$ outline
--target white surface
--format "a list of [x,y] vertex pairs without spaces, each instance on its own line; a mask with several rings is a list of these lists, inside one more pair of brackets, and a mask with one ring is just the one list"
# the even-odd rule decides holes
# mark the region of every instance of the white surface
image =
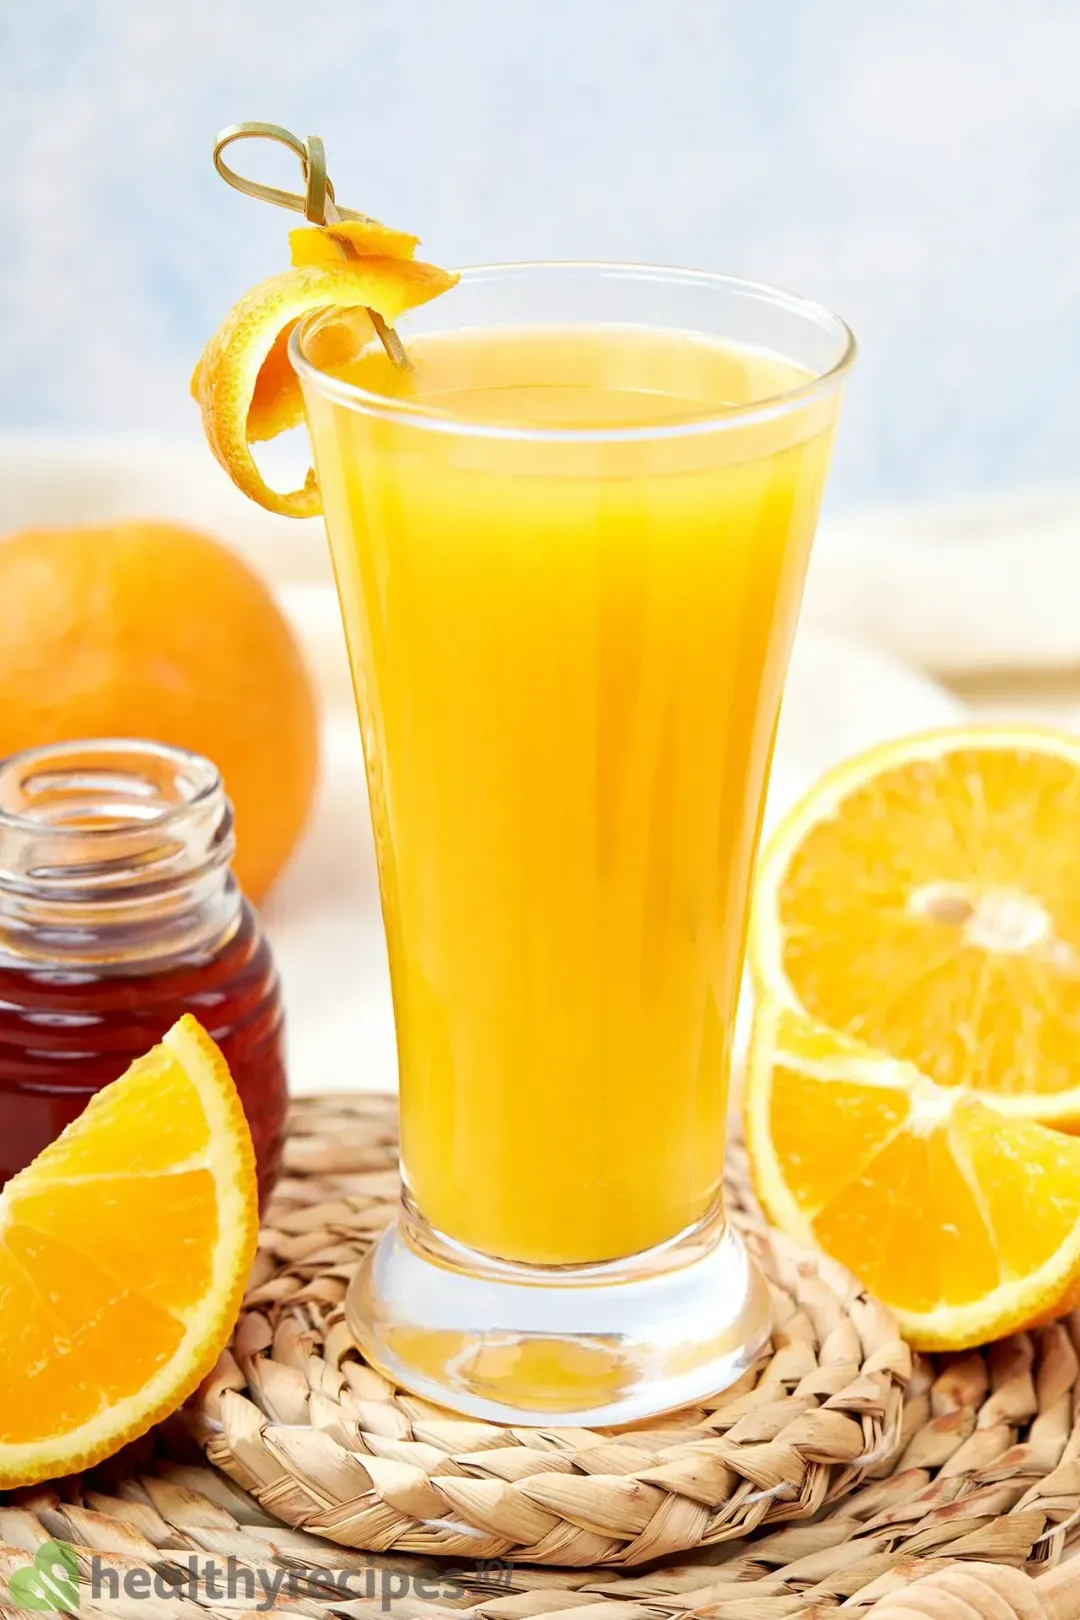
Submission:
[[818,630],[855,632],[914,665],[945,675],[967,675],[999,670],[1046,671],[1080,665],[1080,487],[1063,487],[935,507],[896,509],[823,525],[804,606],[803,622]]
[[[539,257],[643,259],[723,270],[785,285],[835,305],[856,331],[862,352],[837,453],[833,499],[844,504],[1071,476],[1080,432],[1080,289],[1076,176],[1080,153],[1080,9],[1074,0],[503,0],[186,0],[181,5],[116,0],[11,0],[0,9],[0,424],[198,436],[186,383],[201,346],[235,296],[285,263],[285,215],[232,193],[213,175],[209,149],[216,130],[239,119],[268,119],[324,135],[340,200],[418,232],[430,256],[450,264]],[[261,175],[293,187],[296,167],[271,153]]]
[[[965,509],[885,511],[822,528],[785,700],[768,815],[769,822],[828,765],[875,740],[956,719],[966,706],[927,671],[961,677],[1011,670],[978,694],[979,710],[1080,722],[1080,686],[1065,677],[1050,697],[1027,686],[1024,675],[1079,661],[1080,493],[1064,491]],[[308,649],[325,702],[324,773],[317,810],[301,849],[270,899],[267,917],[285,983],[293,1086],[298,1090],[392,1085],[395,1075],[392,1020],[362,763],[344,646],[321,525],[271,518],[242,500],[203,450],[137,448],[124,443],[71,445],[0,437],[0,533],[28,525],[158,514],[199,524],[239,547],[270,577]]]

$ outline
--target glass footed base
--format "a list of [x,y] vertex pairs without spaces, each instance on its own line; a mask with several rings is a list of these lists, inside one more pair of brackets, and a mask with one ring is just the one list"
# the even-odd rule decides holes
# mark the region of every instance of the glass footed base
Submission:
[[408,1204],[366,1257],[348,1290],[346,1324],[367,1360],[396,1383],[440,1405],[486,1421],[520,1425],[619,1425],[677,1409],[723,1390],[752,1365],[769,1339],[768,1289],[738,1235],[716,1211],[687,1233],[630,1259],[592,1266],[534,1267],[495,1261],[441,1237]]

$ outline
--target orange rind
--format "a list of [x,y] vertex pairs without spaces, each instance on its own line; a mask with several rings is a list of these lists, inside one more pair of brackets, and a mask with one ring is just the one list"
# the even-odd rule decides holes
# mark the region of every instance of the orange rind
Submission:
[[340,262],[345,249],[345,256],[375,256],[412,260],[420,240],[413,235],[390,228],[373,219],[343,220],[331,226],[306,226],[294,228],[289,234],[291,259],[294,266]]
[[318,516],[321,506],[314,470],[309,470],[302,488],[285,492],[274,491],[261,475],[251,451],[252,444],[272,438],[301,422],[303,413],[299,383],[288,359],[288,340],[298,320],[313,310],[329,307],[372,310],[390,326],[407,311],[438,296],[457,283],[456,275],[412,258],[418,239],[370,220],[341,222],[331,227],[302,227],[290,232],[293,267],[253,287],[234,305],[202,354],[192,380],[192,393],[199,405],[208,442],[221,465],[244,493],[271,512],[292,517]]

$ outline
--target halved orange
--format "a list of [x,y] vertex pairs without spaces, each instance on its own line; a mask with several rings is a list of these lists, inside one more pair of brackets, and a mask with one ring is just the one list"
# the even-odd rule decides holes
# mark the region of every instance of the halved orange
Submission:
[[1080,1139],[1001,1113],[960,1085],[937,1086],[912,1065],[874,1053],[858,1042],[832,1033],[799,1013],[767,1001],[756,1008],[745,1099],[747,1139],[756,1189],[773,1222],[840,1260],[895,1313],[906,1336],[918,1348],[958,1350],[1050,1320],[1080,1300]]
[[1003,1112],[1080,1132],[1080,741],[1067,734],[1023,726],[953,728],[882,745],[830,772],[790,813],[775,833],[760,864],[751,929],[750,962],[758,993],[915,1070],[942,1087],[965,1087]]
[[85,1468],[117,1450],[180,1405],[214,1364],[234,1325],[255,1252],[258,1224],[255,1161],[248,1127],[224,1058],[193,1017],[185,1015],[160,1043],[93,1099],[81,1116],[0,1192],[0,1488],[28,1483]]

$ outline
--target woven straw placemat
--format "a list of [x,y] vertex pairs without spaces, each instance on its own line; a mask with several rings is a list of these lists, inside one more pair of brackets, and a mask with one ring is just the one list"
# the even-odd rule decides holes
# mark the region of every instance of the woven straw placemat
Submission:
[[397,1197],[395,1099],[371,1096],[306,1099],[294,1107],[284,1178],[264,1223],[259,1260],[232,1346],[205,1387],[193,1416],[208,1458],[279,1518],[351,1547],[568,1566],[633,1565],[732,1540],[764,1525],[809,1517],[849,1493],[866,1469],[887,1468],[899,1442],[912,1358],[889,1315],[834,1264],[789,1245],[754,1213],[743,1173],[731,1177],[728,1203],[769,1280],[775,1305],[772,1350],[734,1388],[699,1406],[615,1432],[564,1427],[512,1428],[457,1417],[391,1384],[361,1360],[342,1319],[342,1300],[358,1259],[392,1216]]
[[777,1620],[876,1611],[874,1620],[1080,1620],[1080,1574],[1057,1562],[1080,1521],[1080,1315],[960,1358],[910,1358],[888,1317],[830,1263],[792,1248],[761,1225],[736,1162],[729,1191],[739,1222],[771,1277],[778,1314],[774,1349],[738,1388],[704,1407],[616,1434],[502,1429],[459,1419],[393,1389],[358,1360],[340,1329],[340,1301],[358,1255],[388,1218],[396,1192],[393,1100],[363,1097],[303,1100],[294,1105],[286,1177],[268,1215],[259,1264],[233,1346],[189,1409],[93,1473],[11,1494],[0,1500],[0,1620],[24,1614],[9,1601],[7,1580],[49,1540],[67,1541],[77,1556],[81,1616],[251,1620],[256,1613],[434,1620],[466,1612],[480,1620],[585,1620]]
[[[1033,1554],[1052,1550],[1057,1532],[1039,1545],[1040,1526],[1077,1507],[1077,1491],[1032,1485],[1019,1456],[989,1488],[971,1474],[940,1475],[940,1488],[929,1497],[906,1475],[848,1498],[841,1510],[814,1523],[790,1527],[639,1571],[546,1568],[496,1560],[449,1560],[351,1550],[282,1525],[216,1470],[184,1456],[184,1437],[168,1426],[155,1437],[156,1456],[139,1446],[88,1475],[14,1493],[0,1505],[0,1615],[5,1620],[31,1620],[7,1598],[9,1580],[49,1541],[65,1541],[78,1559],[79,1615],[130,1620],[253,1620],[256,1614],[354,1617],[363,1620],[520,1620],[819,1620],[871,1614],[880,1620],[1080,1620],[1080,1575],[1041,1559],[1029,1568],[1042,1572],[1036,1580],[1022,1568]],[[922,1601],[912,1582],[928,1577],[968,1596],[968,1609]]]

